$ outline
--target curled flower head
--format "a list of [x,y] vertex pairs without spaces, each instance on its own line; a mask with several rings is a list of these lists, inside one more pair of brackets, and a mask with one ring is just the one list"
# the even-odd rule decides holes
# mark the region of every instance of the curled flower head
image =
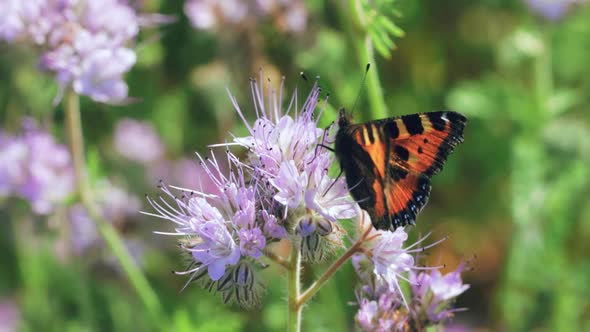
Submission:
[[319,128],[317,122],[324,108],[318,104],[320,91],[316,81],[302,106],[298,107],[297,90],[284,110],[283,105],[283,81],[277,91],[270,87],[268,95],[264,96],[262,81],[251,80],[252,95],[257,118],[251,126],[234,97],[230,96],[236,110],[244,122],[249,132],[248,136],[234,138],[234,142],[226,145],[238,145],[248,149],[248,163],[252,168],[252,174],[264,187],[265,196],[270,205],[279,205],[282,215],[275,216],[285,220],[289,230],[302,238],[303,259],[314,261],[320,259],[334,247],[341,245],[342,228],[337,225],[338,220],[352,218],[356,213],[356,204],[350,197],[343,178],[334,178],[330,176],[328,170],[335,160],[331,151],[317,148],[321,142],[329,143],[333,138],[333,133]]
[[[181,191],[181,197],[175,197],[170,188],[163,185],[162,189],[174,202],[174,206],[162,197],[156,199],[148,198],[157,213],[147,213],[173,222],[175,226],[174,232],[162,232],[162,234],[181,236],[181,248],[191,256],[192,267],[186,271],[177,273],[191,275],[188,283],[199,278],[204,287],[217,287],[225,300],[233,298],[242,305],[250,305],[258,302],[259,294],[250,293],[263,289],[259,280],[248,281],[256,276],[256,268],[262,266],[259,261],[267,245],[286,235],[286,231],[273,215],[268,210],[259,196],[259,188],[256,181],[246,181],[246,169],[232,153],[227,151],[227,167],[223,167],[220,162],[212,152],[210,159],[201,159],[201,166],[210,181],[217,187],[213,192],[205,192],[176,187],[171,189]],[[229,294],[230,290],[234,292],[249,292],[242,296]],[[245,288],[244,283],[258,286],[252,288]],[[229,170],[224,174],[225,169]]]

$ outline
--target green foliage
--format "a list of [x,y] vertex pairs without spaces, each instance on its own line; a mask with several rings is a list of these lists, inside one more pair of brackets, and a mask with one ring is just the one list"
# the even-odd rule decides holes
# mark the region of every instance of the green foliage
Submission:
[[[450,239],[435,247],[428,259],[431,264],[452,264],[475,255],[465,281],[472,287],[456,304],[471,310],[457,313],[453,323],[491,330],[526,331],[530,330],[589,331],[588,310],[590,303],[590,240],[590,103],[590,6],[580,6],[559,21],[551,22],[535,17],[521,1],[436,1],[352,0],[345,2],[308,1],[310,10],[307,30],[302,34],[285,34],[272,25],[273,21],[235,31],[228,28],[218,34],[193,29],[182,12],[182,2],[145,1],[149,9],[177,15],[177,22],[159,29],[160,39],[145,39],[139,43],[138,63],[126,78],[136,102],[121,106],[99,105],[83,98],[82,111],[88,169],[91,182],[105,177],[117,179],[140,197],[156,191],[156,179],[146,180],[148,169],[122,160],[112,148],[112,129],[123,116],[150,122],[165,142],[167,159],[193,158],[195,151],[207,151],[207,145],[231,139],[228,133],[240,135],[246,131],[228,99],[226,87],[234,94],[248,119],[255,117],[247,78],[262,72],[276,82],[285,74],[286,99],[296,85],[302,96],[310,89],[297,75],[303,70],[309,78],[320,76],[323,100],[331,94],[321,125],[326,126],[336,119],[338,107],[352,108],[360,91],[360,100],[353,115],[359,120],[449,108],[469,117],[464,144],[458,147],[440,175],[435,176],[430,202],[421,214],[411,236],[433,232],[432,239],[450,235]],[[261,309],[248,311],[222,304],[220,297],[194,285],[179,293],[186,279],[169,272],[183,269],[186,262],[178,257],[174,239],[152,235],[152,230],[169,230],[170,225],[142,216],[135,216],[131,227],[120,231],[145,244],[143,270],[164,308],[163,326],[156,326],[119,267],[105,248],[80,256],[62,255],[57,248],[64,231],[64,210],[51,218],[32,217],[24,200],[1,197],[0,202],[0,299],[12,299],[21,310],[20,331],[283,331],[287,321],[285,281],[278,269],[264,274],[268,286]],[[65,144],[63,109],[52,104],[58,90],[53,79],[37,72],[33,50],[0,45],[0,117],[3,131],[17,131],[22,116],[31,115]],[[353,330],[355,312],[354,274],[348,265],[304,309],[304,331]],[[366,62],[373,64],[364,86],[360,86]],[[305,268],[310,275],[319,275],[325,266]],[[150,209],[144,201],[142,211]]]

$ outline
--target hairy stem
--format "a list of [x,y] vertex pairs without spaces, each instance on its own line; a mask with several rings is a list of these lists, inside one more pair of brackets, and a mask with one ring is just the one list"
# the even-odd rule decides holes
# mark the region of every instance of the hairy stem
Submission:
[[297,303],[300,295],[300,283],[301,261],[301,254],[300,243],[297,241],[292,241],[292,244],[289,263],[287,270],[288,286],[288,332],[299,332],[301,329],[301,311],[302,307]]
[[356,253],[361,251],[362,245],[366,240],[367,235],[370,233],[371,228],[368,228],[362,236],[341,256],[318,278],[310,287],[301,294],[297,301],[297,306],[301,307],[317,293],[333,275],[352,255]]
[[290,262],[283,258],[278,255],[272,251],[267,249],[266,248],[263,252],[264,255],[272,261],[276,263],[286,269],[288,269],[291,267]]
[[125,274],[149,312],[155,322],[161,321],[161,317],[162,310],[157,296],[149,284],[143,273],[136,265],[131,257],[118,233],[108,221],[104,219],[98,210],[93,200],[86,168],[84,156],[84,145],[81,122],[79,98],[71,89],[66,95],[64,107],[66,116],[66,127],[68,135],[70,149],[72,156],[75,175],[76,189],[80,200],[87,210],[91,218],[95,222],[100,234],[112,253],[120,264]]

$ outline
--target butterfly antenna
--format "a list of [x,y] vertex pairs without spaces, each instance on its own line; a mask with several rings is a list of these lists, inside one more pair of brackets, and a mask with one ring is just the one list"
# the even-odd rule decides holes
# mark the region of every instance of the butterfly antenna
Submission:
[[350,113],[352,115],[360,99],[361,94],[364,88],[367,75],[370,68],[370,63],[367,63],[365,70],[359,89],[357,96]]

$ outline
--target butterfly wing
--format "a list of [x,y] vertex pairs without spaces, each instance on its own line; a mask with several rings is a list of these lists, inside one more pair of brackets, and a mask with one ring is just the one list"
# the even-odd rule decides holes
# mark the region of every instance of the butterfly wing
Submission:
[[390,157],[397,160],[400,167],[413,172],[425,174],[429,177],[440,172],[448,156],[458,144],[463,143],[463,133],[467,119],[461,114],[454,112],[429,112],[431,113],[414,114],[388,119],[380,120],[385,135],[389,136],[390,150]]
[[[362,209],[366,210],[372,218],[372,220],[376,220],[376,216],[386,216],[389,211],[384,193],[383,172],[379,171],[384,169],[385,161],[379,162],[386,157],[384,152],[386,148],[383,143],[366,145],[362,136],[363,130],[363,125],[351,125],[344,128],[340,128],[337,135],[335,143],[335,153],[340,163],[341,169],[346,175],[346,179],[349,192]],[[383,149],[380,154],[379,149]]]
[[458,144],[463,141],[463,131],[467,120],[461,114],[453,112],[432,112],[384,119],[356,125],[351,124],[339,131],[336,140],[336,153],[347,179],[347,183],[352,196],[371,216],[373,224],[377,229],[392,229],[409,224],[413,224],[419,211],[424,207],[430,194],[430,177],[440,171],[448,156]]

